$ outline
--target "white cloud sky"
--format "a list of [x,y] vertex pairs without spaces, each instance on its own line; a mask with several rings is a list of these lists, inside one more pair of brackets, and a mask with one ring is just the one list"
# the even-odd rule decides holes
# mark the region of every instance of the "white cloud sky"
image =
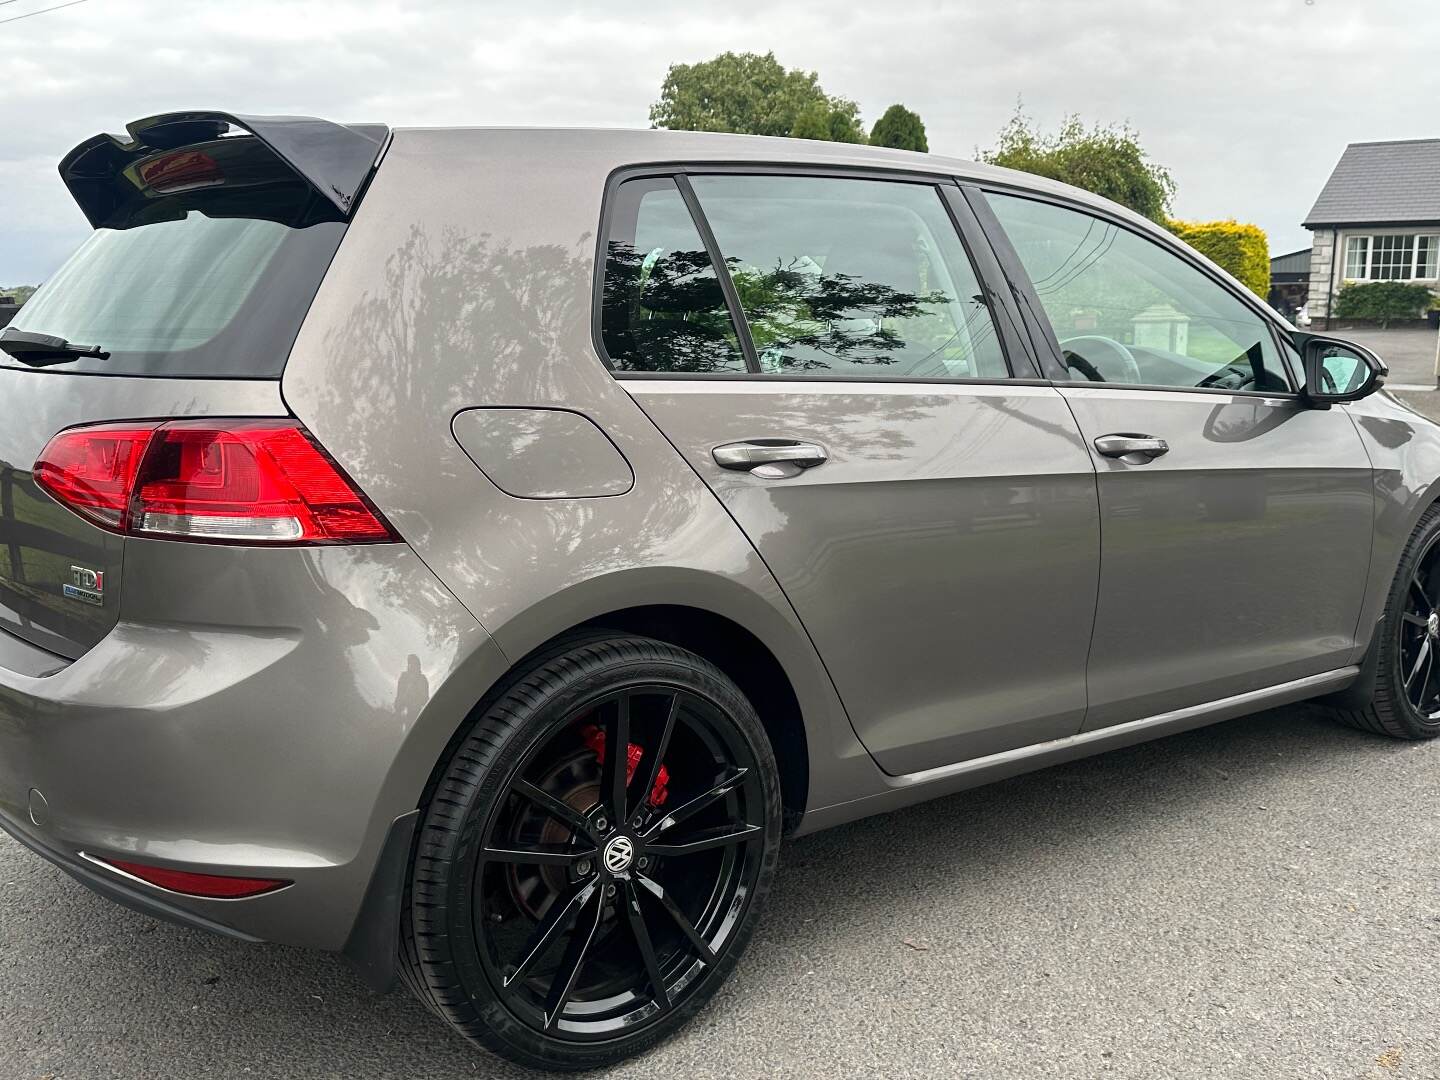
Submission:
[[[1070,111],[1089,121],[1129,121],[1179,185],[1174,211],[1186,218],[1236,217],[1267,229],[1274,254],[1309,244],[1300,222],[1349,141],[1440,136],[1440,5],[1418,0],[996,0],[849,4],[836,0],[810,2],[532,3],[228,0],[92,0],[0,27],[0,284],[42,281],[85,236],[86,225],[58,180],[54,164],[81,139],[152,113],[199,107],[251,113],[294,113],[393,125],[500,124],[647,126],[647,113],[670,63],[703,60],[723,50],[774,51],[785,65],[817,70],[826,91],[858,100],[867,125],[896,100],[921,113],[933,151],[966,157],[990,145],[1022,95],[1028,112],[1049,129]],[[0,6],[0,19],[50,7],[61,0],[17,0]]]

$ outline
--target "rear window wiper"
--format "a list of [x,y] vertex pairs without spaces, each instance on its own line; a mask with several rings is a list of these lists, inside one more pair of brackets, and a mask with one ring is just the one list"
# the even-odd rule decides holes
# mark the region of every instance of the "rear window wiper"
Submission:
[[110,353],[100,346],[74,344],[61,337],[10,328],[6,328],[0,335],[0,349],[21,362],[33,367],[46,367],[69,362],[83,358],[109,359]]

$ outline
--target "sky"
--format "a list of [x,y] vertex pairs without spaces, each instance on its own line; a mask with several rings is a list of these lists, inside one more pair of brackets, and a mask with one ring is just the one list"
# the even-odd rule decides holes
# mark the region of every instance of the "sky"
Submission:
[[969,158],[989,147],[1019,102],[1047,130],[1073,112],[1087,122],[1130,123],[1153,159],[1168,168],[1179,189],[1172,210],[1183,219],[1238,218],[1266,229],[1274,255],[1309,245],[1300,223],[1348,141],[1440,137],[1440,5],[1430,0],[966,0],[962,2],[688,2],[526,3],[263,0],[3,0],[0,20],[0,286],[40,283],[84,238],[88,227],[57,177],[55,164],[79,140],[154,113],[199,108],[405,125],[645,126],[669,64],[704,60],[724,50],[774,52],[783,65],[817,71],[825,91],[857,101],[867,126],[897,100],[921,114],[933,152]]

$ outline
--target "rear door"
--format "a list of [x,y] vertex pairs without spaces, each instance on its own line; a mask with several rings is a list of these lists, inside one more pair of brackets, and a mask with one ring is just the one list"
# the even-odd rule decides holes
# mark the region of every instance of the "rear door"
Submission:
[[998,191],[970,196],[1004,235],[996,239],[1036,317],[1055,375],[1097,466],[1103,538],[1099,601],[1090,660],[1088,729],[1203,703],[1343,667],[1353,650],[1372,532],[1373,484],[1368,456],[1345,408],[1308,409],[1297,394],[1272,323],[1218,277],[1119,220],[1071,204]]
[[732,172],[629,180],[611,193],[601,339],[619,379],[734,515],[788,595],[819,649],[864,744],[888,772],[907,773],[1075,733],[1085,710],[1084,668],[1095,604],[1099,536],[1093,465],[1063,398],[1028,369],[1008,297],[985,286],[999,275],[965,208],[931,182],[852,176]]

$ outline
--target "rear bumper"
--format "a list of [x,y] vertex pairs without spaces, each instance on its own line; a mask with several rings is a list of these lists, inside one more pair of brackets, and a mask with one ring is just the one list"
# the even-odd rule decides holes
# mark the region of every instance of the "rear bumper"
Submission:
[[[110,899],[167,919],[240,938],[344,951],[374,893],[393,894],[393,882],[372,883],[397,819],[414,810],[431,770],[457,727],[505,663],[481,627],[404,545],[274,550],[236,549],[131,541],[126,552],[127,596],[118,626],[91,651],[53,674],[37,677],[0,667],[0,826],[29,848]],[[289,888],[240,901],[183,897],[114,874],[84,858],[81,852],[210,873],[292,880]]]
[[24,847],[60,868],[80,883],[100,895],[130,909],[177,924],[249,942],[256,942],[260,939],[169,902],[162,891],[129,885],[124,878],[110,873],[62,849],[48,845],[38,834],[20,823],[0,814],[0,828]]

